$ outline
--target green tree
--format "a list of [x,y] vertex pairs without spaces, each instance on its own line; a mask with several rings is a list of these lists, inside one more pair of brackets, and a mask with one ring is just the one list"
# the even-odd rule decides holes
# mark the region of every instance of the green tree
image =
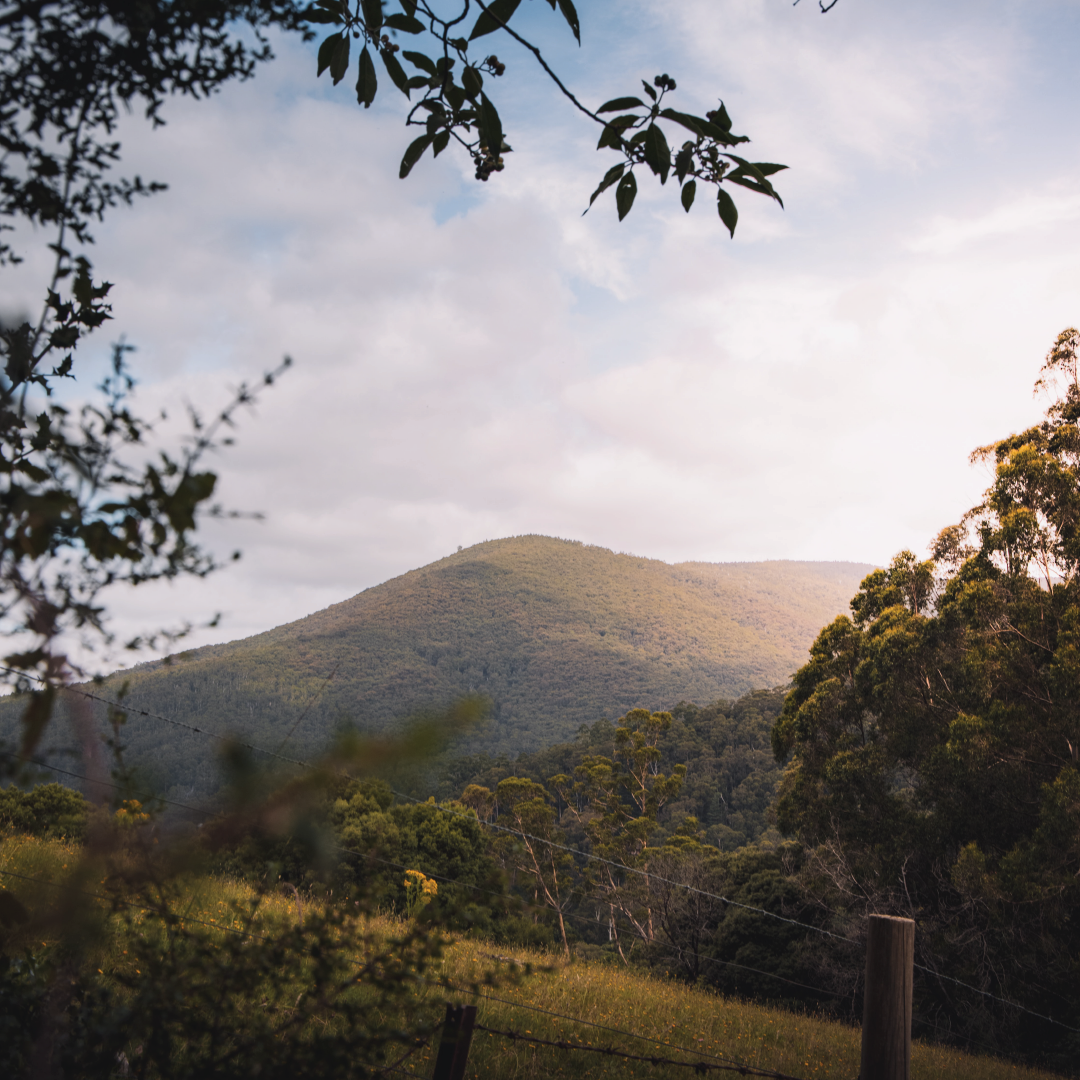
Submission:
[[0,790],[0,826],[27,834],[81,840],[86,832],[91,806],[81,794],[58,783],[51,783],[37,786],[26,792],[12,784]]
[[[566,844],[566,836],[556,825],[556,817],[549,794],[542,785],[527,779],[511,777],[501,781],[496,787],[492,800],[498,812],[498,827],[513,830],[510,834],[501,831],[492,835],[491,845],[506,868],[530,882],[534,901],[547,907],[555,914],[564,951],[570,955],[564,915],[575,899],[573,858],[558,846]],[[470,788],[473,804],[480,799],[485,790],[474,785]]]
[[614,732],[615,744],[612,758],[587,755],[575,769],[573,779],[562,773],[550,781],[590,841],[591,853],[603,860],[587,862],[585,872],[589,886],[609,911],[610,933],[624,962],[628,962],[619,937],[617,914],[625,919],[639,939],[649,943],[655,936],[649,870],[652,853],[649,842],[662,808],[680,792],[687,766],[677,763],[668,775],[660,771],[660,739],[673,723],[671,713],[634,709],[621,718]]
[[[943,530],[926,562],[906,552],[866,579],[851,605],[852,617],[840,617],[821,632],[772,732],[776,758],[788,761],[777,803],[779,825],[808,848],[807,875],[830,901],[853,911],[891,911],[917,918],[919,963],[1046,1015],[1080,1015],[1075,986],[1080,944],[1070,912],[1080,898],[1080,846],[1076,842],[1080,700],[1080,383],[1076,377],[1080,334],[1069,328],[1058,337],[1044,364],[1040,389],[1058,389],[1042,423],[975,451],[995,465],[994,483],[959,525]],[[1061,1029],[931,978],[919,980],[923,1012],[991,1044],[1032,1053],[1065,1053]]]

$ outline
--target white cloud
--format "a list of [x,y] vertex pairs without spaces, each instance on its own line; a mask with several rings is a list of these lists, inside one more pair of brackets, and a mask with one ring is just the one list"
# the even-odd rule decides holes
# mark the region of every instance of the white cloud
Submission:
[[1002,237],[1026,236],[1043,231],[1051,227],[1068,225],[1080,219],[1080,196],[1021,192],[1018,197],[974,218],[961,218],[943,215],[934,217],[924,232],[907,243],[907,248],[915,254],[948,255],[965,246],[984,240]]
[[[708,204],[683,215],[674,190],[644,184],[635,212],[619,226],[609,193],[580,215],[606,162],[570,111],[548,113],[529,82],[506,106],[516,149],[507,171],[480,188],[461,159],[425,160],[403,184],[394,167],[407,138],[390,101],[367,112],[314,86],[309,55],[289,44],[269,71],[207,103],[170,103],[165,130],[129,134],[132,169],[170,181],[170,193],[115,215],[101,233],[96,263],[116,284],[116,327],[137,344],[144,407],[224,403],[228,384],[257,375],[289,351],[297,365],[241,424],[238,446],[220,458],[225,503],[268,512],[266,522],[211,525],[205,536],[221,553],[242,546],[245,559],[211,581],[144,590],[117,603],[121,629],[226,611],[227,623],[197,640],[243,635],[304,614],[467,544],[502,535],[541,531],[669,559],[848,558],[882,561],[904,545],[918,549],[969,506],[986,479],[967,465],[968,450],[1037,416],[1029,390],[1043,352],[1061,327],[1080,318],[1080,219],[1068,190],[1076,158],[1076,120],[1050,89],[1028,78],[1047,42],[1020,30],[1009,6],[840,5],[826,18],[780,2],[694,3],[663,8],[666,25],[650,25],[646,9],[599,72],[566,55],[583,93],[626,92],[643,57],[678,74],[683,108],[703,108],[720,91],[759,152],[793,166],[777,178],[788,211],[745,192],[736,240],[729,241]],[[1017,139],[1023,112],[1057,109],[1053,141],[1030,148],[1048,163],[1031,181],[995,169],[1002,147]],[[613,24],[610,9],[583,10],[587,38]]]

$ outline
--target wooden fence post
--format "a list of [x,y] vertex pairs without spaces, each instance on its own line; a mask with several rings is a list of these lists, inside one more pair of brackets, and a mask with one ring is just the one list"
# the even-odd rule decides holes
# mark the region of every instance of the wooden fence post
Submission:
[[868,928],[860,1080],[910,1080],[910,1062],[914,937],[914,922],[909,919],[871,914]]
[[477,1010],[475,1005],[456,1006],[448,1004],[437,1056],[431,1080],[463,1080],[465,1072]]

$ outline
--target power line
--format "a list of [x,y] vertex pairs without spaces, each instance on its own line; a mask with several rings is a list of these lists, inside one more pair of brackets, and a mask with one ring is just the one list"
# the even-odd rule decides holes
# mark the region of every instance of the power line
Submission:
[[1080,1029],[1072,1027],[1048,1016],[1033,1011],[1018,1003],[978,988],[919,964],[913,964],[914,968],[934,977],[945,980],[1023,1012],[1061,1027],[1069,1031],[1080,1034]]
[[[717,900],[729,905],[763,915],[793,925],[799,926],[850,944],[860,944],[856,940],[819,927],[780,915],[762,908],[732,900],[727,897],[678,882],[655,873],[637,868],[516,829],[498,825],[487,821],[483,826],[544,844],[550,847],[654,881],[661,882],[707,898]],[[441,812],[461,817],[470,817],[470,815],[435,804]],[[425,801],[391,789],[396,796],[422,805]]]
[[663,1065],[688,1068],[700,1073],[715,1071],[730,1071],[746,1075],[766,1077],[775,1080],[797,1080],[801,1079],[778,1071],[761,1069],[753,1066],[729,1064],[685,1061],[659,1055],[638,1055],[608,1047],[574,1044],[564,1040],[549,1040],[527,1033],[492,1028],[475,1023],[473,1031],[482,1031],[516,1041],[524,1041],[531,1044],[547,1046],[566,1051],[579,1051],[596,1053],[625,1060],[645,1062],[654,1066]]
[[[161,721],[172,726],[228,744],[241,746],[254,752],[260,753],[286,763],[314,770],[315,766],[308,762],[284,756],[280,754],[241,740],[192,725],[145,710],[136,708],[73,686],[61,686],[61,690],[107,705],[125,712]],[[44,685],[49,685],[47,680],[0,664],[0,670],[26,678]]]
[[[90,777],[63,769],[50,763],[0,749],[0,755],[8,758],[37,766],[79,780],[105,787],[109,787],[120,792],[128,791],[125,787],[114,782]],[[215,817],[221,817],[222,815],[207,808],[200,808],[166,799],[153,793],[138,791],[131,788],[131,794],[179,808]]]
[[[523,837],[565,852],[627,872],[662,882],[695,894],[812,931],[849,944],[860,944],[855,939],[751,905],[679,882],[544,838],[489,822],[485,827]],[[145,710],[135,708],[72,686],[60,688],[127,712],[157,720],[210,738],[240,746],[287,763],[313,770],[317,767],[306,761],[285,757],[275,752]],[[1078,1029],[995,994],[934,971],[921,965],[914,965],[918,969],[978,994],[1075,1033],[1080,1033]],[[23,671],[0,665],[1,670],[47,685],[47,681]],[[391,789],[394,795],[415,803],[426,804],[425,800]],[[439,812],[466,818],[471,816],[435,803]]]
[[[482,1000],[489,1000],[528,1011],[565,1020],[585,1026],[646,1042],[655,1043],[657,1038],[576,1017],[537,1006],[504,998],[488,993],[482,993],[477,989],[459,986],[449,983],[452,988],[474,995]],[[714,1054],[694,1048],[673,1044],[670,1048],[732,1065],[738,1068],[747,1067],[736,1059]]]
[[[442,982],[446,987],[518,1008],[570,1021],[574,1023],[649,1042],[656,1042],[655,1037],[648,1036],[532,1005],[481,993],[476,989],[458,986],[447,979]],[[68,885],[7,870],[0,869],[0,875],[59,889],[67,889],[78,895],[132,908],[154,908],[149,904],[142,904],[79,889],[72,889]],[[272,940],[249,930],[240,930],[207,920],[186,916],[177,916],[178,921],[195,923],[243,937],[263,941]],[[729,1067],[738,1070],[753,1069],[733,1059],[713,1054],[690,1047],[671,1045],[672,1049],[730,1063]],[[779,1073],[758,1071],[755,1075],[779,1077],[783,1080],[799,1080],[786,1077]],[[363,962],[354,961],[354,966],[363,967]]]
[[[78,895],[132,908],[152,908],[151,904],[141,904],[79,889],[74,889],[63,883],[52,882],[47,879],[28,876],[10,870],[0,869],[0,875],[6,876],[59,889],[67,889]],[[252,932],[239,930],[220,924],[190,916],[177,916],[179,922],[193,922],[230,933],[263,941],[269,941],[270,939]]]

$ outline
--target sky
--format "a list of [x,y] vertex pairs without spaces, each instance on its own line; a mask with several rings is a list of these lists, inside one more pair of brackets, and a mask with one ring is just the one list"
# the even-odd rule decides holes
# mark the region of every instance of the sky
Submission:
[[[1075,59],[1080,17],[1078,1],[842,0],[825,16],[812,0],[580,1],[582,48],[545,4],[532,0],[514,17],[586,103],[639,92],[639,79],[667,72],[679,83],[671,105],[701,114],[722,97],[753,159],[787,163],[775,180],[785,208],[737,188],[741,219],[732,241],[705,197],[685,215],[674,183],[644,182],[633,212],[619,224],[610,192],[581,215],[611,153],[595,151],[596,127],[559,97],[527,53],[508,40],[488,39],[507,67],[496,98],[512,151],[503,172],[481,185],[464,155],[426,156],[405,182],[398,179],[405,101],[385,80],[370,111],[356,105],[352,75],[336,88],[315,77],[315,47],[276,37],[276,61],[206,102],[170,101],[158,131],[133,116],[121,130],[126,171],[169,182],[168,192],[114,213],[98,228],[93,263],[114,285],[114,321],[82,354],[90,371],[120,334],[131,343],[141,409],[169,412],[159,437],[168,443],[188,402],[209,414],[288,353],[294,367],[241,418],[236,445],[213,459],[223,503],[264,518],[205,525],[203,539],[222,556],[241,548],[242,560],[208,579],[115,594],[110,601],[118,634],[191,620],[193,644],[244,637],[314,611],[483,539],[535,532],[670,561],[786,559],[886,561],[904,547],[923,555],[934,536],[976,502],[990,475],[968,461],[972,449],[1035,422],[1046,404],[1031,395],[1042,359],[1059,330],[1080,320],[1080,75]],[[8,303],[37,307],[44,256],[35,248],[19,272],[5,271]]]

